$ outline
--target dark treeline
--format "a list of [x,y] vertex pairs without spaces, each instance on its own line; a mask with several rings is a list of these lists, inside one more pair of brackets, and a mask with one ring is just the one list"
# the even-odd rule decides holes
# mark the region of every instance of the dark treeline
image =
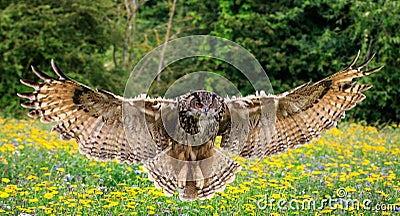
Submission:
[[[331,1],[319,0],[311,2],[307,1],[252,1],[236,0],[202,1],[198,0],[178,1],[171,0],[161,1],[119,1],[101,0],[97,1],[81,0],[56,1],[50,0],[25,1],[0,1],[0,107],[2,115],[19,117],[26,113],[19,105],[20,99],[16,97],[16,92],[29,90],[19,83],[19,79],[36,79],[29,69],[30,65],[35,65],[45,72],[50,72],[50,60],[54,59],[68,76],[90,86],[105,89],[119,94],[123,94],[126,81],[132,69],[142,57],[166,41],[192,35],[211,35],[225,38],[239,44],[248,50],[257,58],[268,75],[275,93],[281,92],[311,80],[315,81],[340,70],[348,64],[359,50],[361,50],[360,62],[374,53],[378,53],[369,68],[385,65],[383,70],[360,81],[373,84],[374,88],[366,92],[367,98],[358,107],[346,115],[354,120],[364,120],[370,123],[399,122],[400,110],[400,66],[400,24],[399,1]],[[239,88],[243,95],[252,93],[253,89],[240,72],[228,63],[210,58],[202,57],[184,59],[168,66],[156,81],[150,92],[151,96],[163,95],[166,89],[176,80],[186,74],[195,71],[212,71],[224,76]],[[203,81],[212,84],[212,79]]]

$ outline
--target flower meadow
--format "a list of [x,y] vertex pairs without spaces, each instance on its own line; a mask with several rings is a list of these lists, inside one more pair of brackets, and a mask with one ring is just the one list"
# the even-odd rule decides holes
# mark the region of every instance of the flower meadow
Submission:
[[171,197],[166,197],[161,190],[156,189],[140,165],[119,164],[115,161],[107,162],[98,162],[79,154],[76,141],[60,141],[58,134],[49,132],[50,126],[42,124],[35,120],[17,120],[0,118],[0,215],[159,215],[394,215],[400,213],[400,128],[394,125],[385,127],[379,130],[373,127],[341,122],[338,128],[332,129],[323,134],[319,140],[282,154],[260,160],[247,160],[236,158],[243,168],[236,176],[235,181],[227,186],[224,191],[216,194],[213,199],[188,202],[181,202],[176,194]]

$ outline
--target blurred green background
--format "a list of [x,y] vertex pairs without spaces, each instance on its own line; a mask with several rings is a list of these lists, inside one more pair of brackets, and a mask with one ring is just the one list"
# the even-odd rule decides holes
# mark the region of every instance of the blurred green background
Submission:
[[[118,94],[123,94],[125,83],[132,69],[142,57],[165,41],[192,35],[211,35],[226,38],[241,45],[252,53],[260,62],[270,78],[275,93],[279,93],[311,80],[316,81],[345,67],[361,49],[360,63],[374,53],[378,54],[368,68],[385,65],[384,69],[377,73],[362,79],[361,82],[372,83],[375,87],[366,92],[367,98],[355,109],[349,111],[346,118],[355,121],[364,121],[371,124],[393,122],[399,123],[400,109],[400,66],[400,1],[333,1],[317,0],[312,2],[306,1],[264,1],[222,0],[152,1],[72,0],[64,1],[42,0],[31,1],[23,0],[18,1],[2,0],[0,4],[0,115],[15,117],[24,117],[27,111],[20,107],[21,100],[16,96],[16,92],[30,91],[19,83],[19,79],[36,79],[30,69],[30,65],[34,65],[46,72],[51,71],[50,60],[54,59],[61,69],[70,77],[90,86],[108,90]],[[254,93],[250,85],[234,67],[222,61],[204,57],[184,59],[169,66],[154,85],[150,92],[151,96],[163,95],[166,89],[178,78],[193,71],[212,71],[224,76],[237,86],[243,95]]]

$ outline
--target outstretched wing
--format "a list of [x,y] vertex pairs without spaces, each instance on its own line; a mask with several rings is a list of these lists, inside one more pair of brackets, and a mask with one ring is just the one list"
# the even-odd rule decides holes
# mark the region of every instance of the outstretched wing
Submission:
[[358,67],[353,68],[359,56],[360,52],[347,68],[331,76],[321,80],[313,84],[309,83],[304,84],[294,89],[278,95],[267,95],[263,93],[242,98],[227,100],[226,102],[229,108],[229,112],[224,116],[224,120],[220,132],[222,136],[221,147],[246,158],[251,157],[263,158],[309,142],[314,138],[318,138],[321,132],[336,126],[337,122],[345,116],[345,111],[354,107],[356,103],[361,101],[366,97],[362,92],[370,88],[370,84],[357,84],[355,78],[365,76],[380,70],[383,66],[368,70],[361,70],[372,60],[373,56]]
[[29,99],[29,101],[22,103],[22,107],[34,109],[28,115],[34,118],[41,117],[41,121],[46,123],[57,122],[52,130],[61,134],[61,138],[67,140],[74,138],[79,144],[79,151],[91,158],[99,160],[111,160],[115,158],[120,162],[134,163],[143,162],[154,157],[168,147],[169,139],[164,130],[160,116],[161,106],[169,106],[173,110],[176,106],[176,102],[172,100],[154,99],[143,97],[132,99],[125,99],[103,90],[94,90],[65,76],[52,60],[52,67],[59,79],[53,78],[32,67],[33,72],[44,81],[43,83],[20,80],[22,83],[30,87],[34,88],[35,92],[19,93],[19,97]]

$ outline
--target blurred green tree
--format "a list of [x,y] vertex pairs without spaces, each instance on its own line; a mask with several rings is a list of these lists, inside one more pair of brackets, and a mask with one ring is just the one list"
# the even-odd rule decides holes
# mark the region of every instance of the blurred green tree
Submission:
[[[131,70],[144,55],[165,41],[191,35],[214,35],[234,41],[248,50],[258,59],[270,78],[275,93],[279,93],[311,80],[316,81],[338,71],[346,66],[360,48],[362,61],[374,53],[378,54],[369,67],[385,65],[383,70],[361,81],[374,84],[374,88],[366,92],[368,99],[361,103],[358,109],[354,109],[349,112],[350,119],[363,119],[371,123],[376,122],[400,121],[400,89],[397,83],[400,78],[400,34],[398,30],[400,26],[399,1],[379,1],[375,2],[361,1],[351,2],[343,0],[333,1],[320,0],[312,1],[291,1],[231,0],[201,1],[197,0],[177,1],[175,6],[173,0],[159,1],[149,0],[127,1],[79,1],[75,0],[63,1],[4,1],[0,1],[0,56],[1,62],[0,109],[17,116],[20,111],[15,95],[21,86],[18,82],[19,78],[30,79],[34,77],[29,71],[29,65],[36,65],[48,71],[51,57],[72,77],[88,85],[109,90],[119,94],[123,92],[125,82]],[[196,71],[212,71],[227,78],[241,91],[243,95],[253,93],[253,88],[240,71],[223,61],[206,57],[184,59],[168,66],[161,75],[159,80],[154,82],[150,92],[152,96],[162,95],[173,82],[186,74]],[[208,87],[217,89],[212,78],[208,78],[204,81]]]
[[0,1],[0,57],[1,61],[0,72],[1,76],[0,89],[0,107],[4,114],[15,113],[19,111],[19,102],[15,97],[16,93],[23,86],[19,84],[19,79],[33,79],[33,75],[30,71],[30,65],[35,65],[47,72],[50,67],[50,59],[54,59],[68,75],[90,85],[108,88],[107,84],[113,82],[101,82],[110,79],[111,73],[102,73],[104,70],[102,54],[110,48],[109,30],[105,24],[104,17],[109,11],[111,1],[90,1],[86,0],[58,1]]
[[[393,1],[380,1],[376,2],[362,1],[351,2],[343,0],[333,2],[324,0],[310,1],[281,1],[267,2],[259,0],[254,1],[242,0],[236,1],[218,0],[218,18],[212,17],[205,11],[196,14],[196,20],[200,20],[204,23],[211,23],[206,27],[210,32],[205,32],[201,24],[194,22],[198,27],[199,31],[229,39],[241,45],[250,51],[260,62],[267,72],[276,93],[282,92],[311,80],[315,81],[334,73],[345,67],[360,48],[362,54],[360,61],[367,59],[373,52],[378,54],[369,66],[370,68],[385,64],[384,70],[360,81],[374,84],[374,88],[366,92],[368,99],[361,103],[358,109],[350,110],[347,116],[353,119],[361,119],[372,122],[400,121],[400,89],[397,83],[400,78],[400,48],[400,25],[399,2]],[[248,83],[240,82],[241,76],[227,71],[233,68],[225,64],[220,64],[213,68],[217,71],[226,71],[222,73],[235,82],[239,81],[239,88],[246,94],[251,93],[251,88],[247,87]]]

